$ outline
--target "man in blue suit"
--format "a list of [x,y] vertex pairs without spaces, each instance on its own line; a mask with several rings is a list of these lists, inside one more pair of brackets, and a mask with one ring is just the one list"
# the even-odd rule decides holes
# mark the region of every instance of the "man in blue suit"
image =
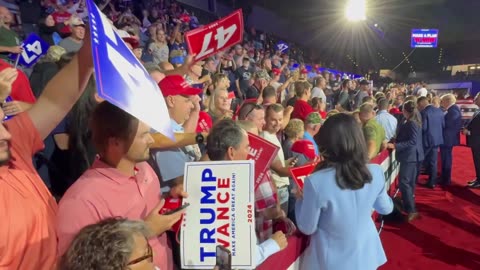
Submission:
[[453,147],[460,144],[460,133],[462,126],[462,117],[460,109],[456,104],[456,97],[452,94],[446,94],[441,97],[441,105],[446,113],[444,117],[445,125],[443,131],[444,143],[440,146],[441,160],[442,171],[441,174],[441,184],[446,185],[451,185],[452,155]]
[[435,187],[437,179],[437,166],[439,146],[443,144],[443,130],[445,125],[444,118],[444,114],[442,110],[431,105],[427,97],[420,97],[417,101],[418,107],[421,112],[422,120],[423,141],[424,153],[425,155],[424,166],[429,176],[429,179],[425,186],[432,189]]

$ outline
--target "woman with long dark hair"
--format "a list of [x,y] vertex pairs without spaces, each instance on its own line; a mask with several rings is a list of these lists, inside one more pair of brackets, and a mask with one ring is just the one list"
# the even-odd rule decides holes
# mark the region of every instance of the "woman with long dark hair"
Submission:
[[419,217],[418,213],[415,206],[414,196],[416,181],[418,173],[417,171],[419,166],[417,164],[423,161],[424,155],[422,140],[422,128],[421,117],[417,109],[416,103],[413,101],[407,101],[403,106],[403,113],[404,119],[400,124],[397,130],[395,144],[388,144],[387,148],[396,149],[396,159],[400,162],[399,179],[399,187],[402,195],[403,209],[408,215],[406,219],[410,222]]
[[393,202],[386,192],[384,173],[381,167],[375,164],[368,164],[367,148],[361,128],[351,115],[342,113],[329,117],[323,125],[317,141],[320,154],[323,160],[317,167],[314,173],[305,180],[303,191],[297,192],[296,213],[297,225],[301,232],[312,236],[310,246],[306,249],[300,269],[311,269],[334,270],[342,269],[357,270],[374,270],[386,262],[386,257],[374,223],[371,217],[372,209],[383,215],[388,214],[393,210]]
[[62,196],[65,191],[88,169],[94,160],[96,155],[95,149],[91,140],[91,135],[89,127],[90,116],[99,101],[96,95],[96,85],[93,75],[88,83],[84,92],[65,119],[62,122],[53,132],[55,143],[55,149],[51,159],[53,167],[49,170],[52,183],[52,189],[55,195]]

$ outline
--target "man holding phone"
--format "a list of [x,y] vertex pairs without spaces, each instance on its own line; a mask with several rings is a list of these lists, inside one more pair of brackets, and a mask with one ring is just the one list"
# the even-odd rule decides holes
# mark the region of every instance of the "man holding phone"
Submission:
[[159,213],[165,203],[161,198],[161,194],[159,181],[154,171],[146,161],[149,159],[149,149],[154,141],[150,133],[150,127],[112,104],[105,101],[97,105],[92,117],[92,138],[99,156],[90,169],[85,172],[67,191],[59,204],[59,209],[57,217],[57,230],[59,245],[59,256],[63,255],[76,233],[87,225],[95,223],[105,218],[118,216],[130,219],[143,219],[155,236],[148,240],[154,252],[153,260],[155,265],[161,269],[173,269],[173,262],[172,251],[168,244],[165,232],[171,228],[181,217],[184,211],[179,211],[164,216]]

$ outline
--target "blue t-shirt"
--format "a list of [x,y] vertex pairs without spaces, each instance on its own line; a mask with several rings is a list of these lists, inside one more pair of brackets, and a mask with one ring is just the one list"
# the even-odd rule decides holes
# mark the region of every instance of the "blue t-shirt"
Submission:
[[311,141],[314,147],[315,153],[318,157],[319,154],[319,151],[318,146],[315,141],[313,137],[314,136],[311,136],[308,132],[304,132],[303,140],[304,139]]

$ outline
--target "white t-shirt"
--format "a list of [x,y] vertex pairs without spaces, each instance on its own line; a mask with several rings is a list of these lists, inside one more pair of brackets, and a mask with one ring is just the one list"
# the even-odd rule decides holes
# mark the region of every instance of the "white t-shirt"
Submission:
[[324,92],[321,88],[315,87],[314,87],[311,92],[311,98],[317,97],[322,99],[323,102],[326,103],[326,96]]
[[[260,136],[280,148],[275,159],[275,161],[279,159],[283,167],[284,165],[285,167],[285,160],[284,153],[282,147],[282,146],[276,135],[265,131],[264,131],[262,132],[261,132]],[[277,174],[274,170],[271,170],[272,176],[272,178],[276,186],[279,187],[288,186],[289,184],[289,178],[287,177],[282,177]]]

